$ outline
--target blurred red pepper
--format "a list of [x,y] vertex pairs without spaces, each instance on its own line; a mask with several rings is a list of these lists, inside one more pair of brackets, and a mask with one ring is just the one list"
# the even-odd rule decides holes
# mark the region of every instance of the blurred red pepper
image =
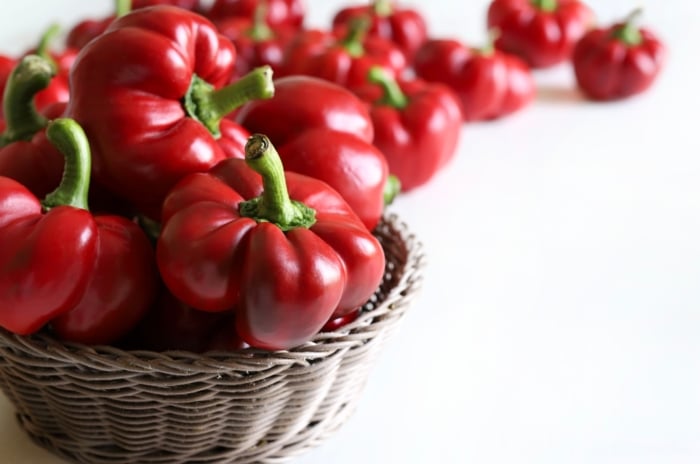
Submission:
[[495,50],[491,46],[481,49],[470,49],[460,42],[452,39],[434,39],[426,42],[416,55],[415,68],[417,76],[432,82],[441,82],[452,88],[460,99],[463,119],[467,121],[490,120],[508,115],[521,109],[533,101],[536,90],[533,77],[527,65],[517,57]]
[[199,0],[114,0],[115,6],[115,14],[101,19],[89,19],[82,21],[74,26],[69,32],[66,39],[66,43],[68,47],[80,50],[93,39],[104,32],[115,19],[124,15],[131,11],[151,6],[160,5],[169,5],[174,6],[192,11],[198,11],[200,8]]
[[232,41],[236,48],[237,56],[234,77],[240,77],[258,66],[269,65],[275,73],[280,70],[284,57],[286,47],[295,35],[297,31],[293,28],[281,26],[274,28],[270,27],[265,21],[264,8],[259,7],[253,18],[234,16],[225,18],[215,23],[220,33]]
[[275,30],[279,27],[290,28],[297,30],[301,29],[303,25],[305,13],[305,6],[303,0],[215,0],[210,9],[206,12],[206,16],[216,22],[227,18],[236,17],[241,17],[250,19],[254,18],[256,11],[262,4],[265,11],[265,23]]
[[6,118],[4,131],[0,136],[0,175],[18,181],[36,196],[42,198],[57,187],[60,183],[65,162],[62,154],[48,141],[44,130],[48,122],[48,118],[37,111],[33,102],[35,96],[49,85],[53,77],[54,69],[48,61],[36,55],[28,55],[21,59],[10,75],[5,90],[3,105]]
[[95,344],[110,343],[131,329],[153,301],[156,278],[153,251],[144,234],[135,224],[120,217],[92,215],[86,208],[90,174],[90,154],[88,141],[80,126],[70,119],[58,119],[48,124],[47,137],[65,157],[65,175],[58,188],[40,201],[18,182],[0,176],[0,300],[4,303],[0,312],[0,327],[22,335],[36,332],[49,322],[60,336],[68,340]]
[[275,95],[272,99],[252,101],[240,108],[235,120],[251,132],[264,133],[278,147],[307,130],[318,128],[325,128],[354,135],[367,142],[372,142],[374,135],[373,125],[366,105],[355,95],[339,85],[312,76],[289,76],[274,80]]
[[644,92],[654,83],[664,64],[666,55],[666,46],[650,29],[640,28],[636,23],[642,10],[636,10],[624,21],[605,28],[597,28],[588,32],[578,43],[574,51],[573,64],[578,85],[589,98],[602,101],[621,99]]
[[569,59],[576,43],[593,24],[594,15],[591,9],[579,0],[493,0],[488,8],[488,29],[500,31],[495,47],[504,52],[514,54],[522,58],[533,68],[544,68],[553,66]]
[[374,36],[394,42],[404,53],[408,61],[412,61],[413,57],[418,49],[427,38],[427,24],[422,15],[414,9],[398,7],[398,3],[390,0],[373,0],[370,5],[355,5],[344,8],[337,12],[332,21],[334,29],[340,28],[347,29],[353,21],[365,17],[369,18],[371,22],[368,32],[369,36]]
[[270,67],[260,68],[226,87],[234,67],[235,51],[232,43],[217,32],[213,24],[198,14],[168,5],[137,10],[116,20],[105,33],[91,42],[80,54],[74,65],[71,77],[71,99],[66,114],[81,123],[90,139],[94,157],[93,172],[98,182],[135,205],[142,213],[157,220],[165,195],[178,180],[189,173],[205,171],[227,156],[219,142],[229,133],[228,127],[234,121],[222,120],[224,116],[250,99],[271,97],[274,92]]
[[[308,76],[291,76],[275,80],[275,98],[263,101],[254,101],[242,107],[236,119],[252,133],[265,133],[277,147],[287,170],[322,179],[340,193],[369,229],[373,229],[379,221],[385,205],[384,197],[385,189],[393,187],[384,155],[371,143],[374,137],[374,128],[366,105],[355,95],[336,84]],[[391,197],[396,193],[391,191],[386,194]]]
[[388,40],[377,37],[367,36],[369,22],[365,20],[357,20],[341,35],[319,30],[312,30],[301,32],[290,42],[286,52],[281,71],[282,75],[306,75],[318,77],[338,84],[351,90],[364,86],[369,69],[374,66],[381,66],[394,77],[400,76],[407,67],[406,57],[397,46]]
[[287,349],[304,343],[316,334],[329,320],[352,312],[365,303],[378,287],[384,272],[385,259],[381,246],[341,197],[324,183],[312,178],[284,171],[279,156],[267,137],[255,134],[246,144],[246,160],[230,159],[221,162],[208,173],[193,174],[182,180],[170,193],[163,207],[163,228],[157,245],[157,260],[164,281],[173,294],[190,306],[206,311],[225,311],[235,308],[238,332],[245,341],[255,347],[273,350]]
[[425,82],[421,80],[394,80],[380,68],[372,68],[368,76],[369,82],[381,86],[379,93],[374,90],[378,87],[372,85],[358,95],[371,103],[371,114],[375,132],[374,144],[386,157],[390,172],[399,179],[402,191],[409,191],[428,182],[454,155],[462,126],[462,115],[459,101],[453,91],[445,85]]

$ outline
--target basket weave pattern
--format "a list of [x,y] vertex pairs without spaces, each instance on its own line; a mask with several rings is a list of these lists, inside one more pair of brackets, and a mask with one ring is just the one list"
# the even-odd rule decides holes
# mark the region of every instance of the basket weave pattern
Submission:
[[309,343],[288,351],[270,353],[251,349],[233,353],[215,352],[203,354],[175,351],[160,353],[62,343],[44,334],[27,337],[17,336],[0,329],[0,386],[15,407],[20,425],[36,443],[71,461],[85,463],[156,463],[160,464],[249,463],[282,463],[319,444],[340,427],[354,411],[374,360],[386,339],[397,326],[420,286],[424,261],[420,244],[393,214],[382,221],[375,232],[385,251],[387,264],[384,280],[357,320],[337,331],[319,334]]

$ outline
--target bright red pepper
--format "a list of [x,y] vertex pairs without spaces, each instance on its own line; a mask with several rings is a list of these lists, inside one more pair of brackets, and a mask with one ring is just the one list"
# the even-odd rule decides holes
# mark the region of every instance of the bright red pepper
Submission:
[[37,93],[41,93],[50,84],[53,74],[53,68],[49,62],[36,55],[26,55],[11,72],[8,80],[3,103],[6,117],[4,132],[0,136],[0,175],[18,181],[38,197],[42,198],[58,186],[62,177],[64,165],[64,157],[47,139],[44,129],[48,123],[48,118],[37,111],[33,101]]
[[41,201],[20,184],[8,178],[0,177],[0,299],[3,303],[0,313],[0,326],[22,335],[36,332],[50,322],[57,333],[67,340],[98,344],[110,343],[129,331],[152,303],[156,280],[153,252],[147,238],[135,224],[120,217],[92,215],[87,209],[87,196],[90,172],[90,153],[87,138],[79,126],[71,119],[57,119],[49,124],[46,135],[66,157],[65,175],[58,188]]
[[642,10],[635,10],[626,21],[608,27],[591,30],[580,40],[575,49],[573,57],[573,64],[578,85],[589,98],[602,101],[622,99],[644,92],[654,83],[664,65],[666,54],[666,46],[651,30],[639,27],[636,22]]
[[[265,22],[265,18],[261,14],[257,14],[252,18],[237,16],[227,17],[216,22],[217,27],[220,33],[231,40],[236,48],[237,56],[234,75],[237,77],[245,74],[257,67],[268,65],[276,72],[280,70],[284,57],[285,49],[296,33],[296,29],[282,26],[272,28]],[[261,13],[265,10],[258,7],[257,13]]]
[[301,29],[303,25],[305,13],[305,6],[303,0],[215,0],[212,6],[206,14],[211,20],[218,21],[233,17],[240,17],[252,19],[261,5],[266,9],[265,14],[265,22],[271,27],[275,29],[279,27],[290,28],[297,30]]
[[245,341],[255,347],[273,350],[286,349],[302,344],[314,335],[331,319],[351,313],[367,301],[380,283],[384,270],[385,259],[381,246],[341,197],[324,183],[312,178],[285,171],[275,149],[265,136],[253,135],[246,146],[246,160],[230,159],[223,161],[206,174],[194,174],[182,180],[169,194],[163,209],[163,227],[157,246],[157,260],[164,281],[173,294],[189,305],[202,310],[219,311],[235,309],[238,332]]
[[93,173],[101,184],[133,204],[147,216],[157,220],[164,196],[178,180],[189,173],[205,171],[227,156],[219,142],[229,132],[225,127],[235,122],[223,119],[225,115],[252,98],[270,98],[274,93],[270,67],[261,68],[227,86],[234,66],[235,50],[232,43],[217,32],[213,24],[198,14],[170,6],[157,6],[137,10],[116,20],[105,33],[91,42],[80,54],[74,65],[71,77],[71,99],[66,113],[81,124],[90,138],[94,157]]
[[390,41],[377,37],[367,36],[368,21],[356,21],[343,35],[319,30],[312,30],[301,32],[289,43],[281,70],[282,75],[306,75],[318,77],[338,84],[352,90],[366,85],[366,76],[372,66],[381,66],[394,77],[401,75],[407,66],[406,58],[399,48]]
[[[393,187],[384,155],[371,143],[374,137],[374,130],[367,106],[356,96],[340,86],[317,78],[306,76],[290,76],[275,80],[275,97],[269,100],[252,102],[244,106],[237,116],[239,122],[251,132],[266,134],[277,147],[287,170],[318,178],[326,182],[343,196],[369,229],[373,229],[379,221],[385,206],[385,189]],[[388,192],[389,197],[396,192]]]
[[375,132],[374,144],[386,157],[390,172],[399,179],[402,191],[407,192],[428,182],[454,156],[462,127],[462,116],[459,100],[450,88],[442,84],[429,83],[418,79],[406,80],[394,80],[380,68],[373,68],[369,75],[369,81],[382,87],[378,93],[374,84],[358,95],[371,103],[371,114]]
[[544,68],[553,66],[569,59],[576,43],[593,24],[594,15],[591,9],[579,0],[492,0],[488,10],[488,29],[500,31],[495,44],[499,50],[519,56],[534,68]]
[[503,53],[490,47],[482,49],[470,49],[460,42],[452,39],[434,39],[426,42],[416,55],[414,66],[417,76],[432,82],[441,82],[452,88],[460,99],[463,119],[467,121],[490,120],[508,115],[521,109],[533,101],[536,91],[534,80],[530,70],[526,64],[516,56]]
[[252,101],[243,106],[237,114],[236,120],[251,132],[263,133],[269,137],[273,144],[280,146],[305,131],[316,128],[325,128],[354,135],[367,142],[372,142],[374,135],[373,125],[366,105],[355,95],[341,86],[318,78],[307,76],[289,76],[274,80],[275,95],[272,99]]
[[368,34],[388,40],[396,44],[404,53],[407,59],[411,61],[415,53],[427,38],[427,24],[422,15],[415,9],[398,7],[397,2],[389,0],[375,0],[369,5],[350,6],[342,9],[336,13],[333,19],[333,28],[347,28],[354,21],[360,18],[369,17],[371,22]]

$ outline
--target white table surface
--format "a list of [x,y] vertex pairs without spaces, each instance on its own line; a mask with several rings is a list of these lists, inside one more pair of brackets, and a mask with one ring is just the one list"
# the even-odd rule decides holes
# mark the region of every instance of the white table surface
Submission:
[[[700,135],[697,112],[699,106],[700,4],[692,0],[645,0],[646,21],[669,43],[669,62],[657,85],[643,96],[616,104],[592,104],[580,99],[568,64],[536,73],[539,95],[532,107],[500,122],[465,125],[457,157],[431,184],[399,199],[392,207],[424,243],[429,261],[423,292],[375,366],[357,412],[340,431],[320,447],[296,460],[296,464],[474,463],[537,464],[694,464],[700,462]],[[0,19],[0,53],[23,51],[53,20],[68,25],[85,16],[108,12],[110,0],[23,0],[3,3]],[[432,36],[452,36],[477,46],[483,41],[487,0],[406,1],[426,11]],[[58,464],[62,461],[33,445],[17,427],[10,404],[0,395],[0,463]],[[604,24],[625,15],[638,1],[589,0]],[[325,26],[342,1],[308,0],[310,25]]]

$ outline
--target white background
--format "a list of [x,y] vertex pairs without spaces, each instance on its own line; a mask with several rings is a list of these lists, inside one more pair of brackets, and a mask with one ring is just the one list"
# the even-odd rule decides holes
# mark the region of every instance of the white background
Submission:
[[[539,96],[531,107],[503,121],[465,125],[457,157],[431,184],[399,199],[390,209],[400,215],[424,243],[429,261],[423,292],[375,366],[357,413],[326,443],[293,462],[300,464],[468,463],[599,464],[692,464],[700,462],[700,157],[698,118],[700,4],[693,0],[645,0],[645,21],[667,41],[670,51],[669,62],[657,85],[641,97],[614,104],[593,104],[580,99],[568,64],[536,74]],[[88,15],[108,12],[111,1],[23,0],[3,3],[0,19],[0,52],[18,52],[30,44],[55,19],[67,26]],[[427,14],[432,37],[455,37],[476,46],[484,42],[487,1],[407,1]],[[60,461],[31,444],[16,425],[9,403],[0,399],[0,463],[56,464]],[[621,17],[639,4],[635,1],[589,0],[602,24]],[[326,26],[342,1],[308,0],[310,25]]]

